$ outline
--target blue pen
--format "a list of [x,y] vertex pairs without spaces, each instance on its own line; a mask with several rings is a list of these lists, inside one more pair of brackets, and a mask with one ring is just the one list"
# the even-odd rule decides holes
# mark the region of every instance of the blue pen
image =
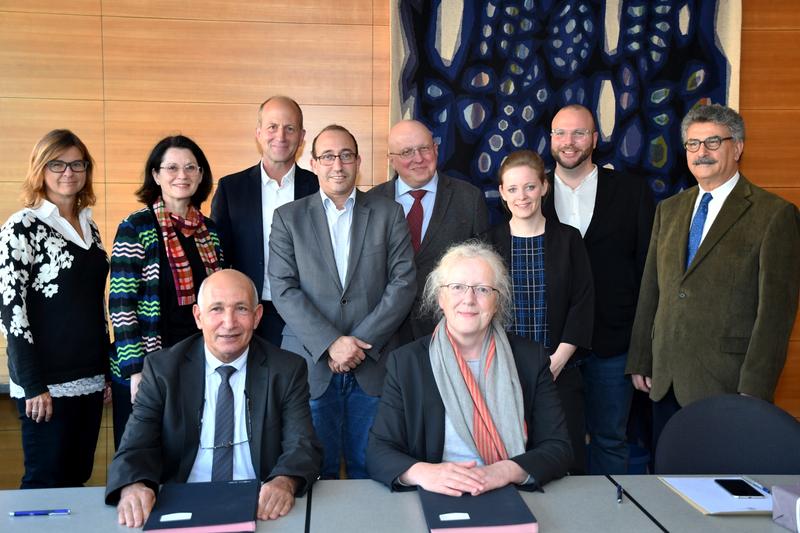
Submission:
[[763,492],[767,494],[771,494],[771,492],[769,488],[757,482],[751,478],[747,476],[742,476],[740,477],[757,488],[759,489]]
[[72,511],[69,509],[45,509],[43,510],[33,510],[13,511],[9,512],[9,516],[15,517],[34,516],[48,516],[69,515]]

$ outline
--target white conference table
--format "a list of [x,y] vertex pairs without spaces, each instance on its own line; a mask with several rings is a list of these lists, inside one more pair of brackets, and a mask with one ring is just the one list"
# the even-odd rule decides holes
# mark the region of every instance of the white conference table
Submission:
[[[105,487],[87,487],[81,488],[14,490],[0,491],[0,530],[4,533],[30,533],[77,532],[84,533],[129,532],[141,530],[118,525],[116,508],[104,504]],[[275,521],[257,522],[257,531],[281,533],[303,533],[305,529],[307,497],[296,499],[295,505],[289,514]],[[66,516],[28,517],[9,517],[8,511],[69,508],[72,514]]]
[[[393,533],[424,533],[428,531],[416,491],[392,492],[383,485],[371,480],[345,480],[341,481],[318,481],[313,487],[309,528],[310,533],[370,532]],[[519,492],[536,518],[541,530],[548,533],[589,531],[596,532],[660,532],[654,523],[631,502],[617,503],[615,486],[603,476],[566,477],[547,484],[544,493]]]
[[[761,533],[784,533],[788,531],[773,522],[771,515],[705,515],[692,506],[655,476],[625,475],[613,475],[614,479],[667,530],[671,532],[694,532],[711,533],[715,532],[736,533]],[[752,479],[766,486],[800,483],[800,475],[751,475]]]

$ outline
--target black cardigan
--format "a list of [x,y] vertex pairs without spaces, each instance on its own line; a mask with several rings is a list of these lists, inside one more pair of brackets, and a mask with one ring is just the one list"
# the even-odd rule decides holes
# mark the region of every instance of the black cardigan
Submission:
[[[575,354],[580,355],[591,347],[594,313],[594,287],[589,259],[579,232],[573,227],[547,219],[545,226],[544,240],[545,254],[545,272],[547,288],[546,296],[551,346],[549,351],[554,351],[561,342],[573,344],[584,349]],[[495,249],[504,259],[508,267],[511,263],[511,236],[509,223],[503,223],[492,228],[481,236],[483,240],[493,245]]]

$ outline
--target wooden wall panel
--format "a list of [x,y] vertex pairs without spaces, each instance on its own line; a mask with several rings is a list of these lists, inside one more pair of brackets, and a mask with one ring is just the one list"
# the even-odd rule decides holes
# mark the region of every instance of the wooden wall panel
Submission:
[[62,128],[70,129],[83,140],[96,162],[96,175],[103,179],[104,168],[103,117],[102,101],[5,98],[0,98],[0,123],[3,127],[4,134],[0,143],[0,181],[10,181],[21,183],[27,172],[30,155],[35,143],[45,134],[53,129]]
[[372,22],[374,26],[386,26],[388,27],[390,19],[389,8],[390,0],[372,0],[373,12],[373,17]]
[[383,107],[373,106],[373,120],[375,129],[373,135],[374,150],[373,165],[374,169],[373,186],[382,183],[389,179],[389,168],[387,155],[388,151],[388,144],[387,140],[389,128],[390,114],[388,105]]
[[106,105],[108,183],[142,183],[144,165],[151,150],[158,141],[168,135],[182,134],[194,139],[203,150],[217,178],[252,164],[258,159],[254,137],[256,105],[229,105],[217,104],[108,101]]
[[742,30],[759,29],[791,29],[795,30],[800,27],[800,11],[797,0],[771,0],[767,3],[756,0],[743,0],[742,5]]
[[752,30],[742,31],[740,105],[741,109],[798,109],[798,87],[800,87],[800,46],[795,45],[800,37],[800,28],[796,27],[793,31]]
[[[108,183],[141,183],[145,160],[156,142],[165,136],[181,133],[194,139],[201,147],[209,160],[216,179],[256,164],[260,157],[254,135],[258,105],[254,104],[231,105],[191,103],[129,102],[108,102],[106,106]],[[312,138],[324,127],[331,123],[339,123],[352,131],[358,142],[362,159],[360,183],[372,185],[373,123],[371,106],[322,106],[304,105],[304,126],[307,132],[304,147],[298,158],[299,166],[309,169]]]
[[106,99],[113,100],[185,101],[216,103],[259,103],[268,95],[278,93],[291,95],[302,105],[372,105],[372,93],[371,79],[372,73],[372,29],[367,26],[350,26],[229,22],[207,22],[103,17],[103,29]]
[[0,73],[0,97],[84,99],[98,99],[102,97],[102,83],[100,21],[99,17],[0,12]]
[[328,3],[317,0],[270,0],[266,2],[262,0],[193,0],[190,4],[184,0],[103,0],[103,14],[107,16],[118,16],[148,18],[152,17],[188,20],[189,19],[225,21],[282,22],[300,24],[313,23],[372,25],[372,0],[338,0],[334,3]]
[[55,2],[52,0],[0,0],[0,12],[5,11],[37,13],[60,14],[85,15],[101,15],[101,0],[72,0],[61,2]]
[[390,36],[388,26],[375,26],[373,29],[373,71],[372,75],[373,91],[373,105],[388,106],[390,98],[390,88],[388,83],[390,70]]
[[741,113],[745,122],[746,132],[745,147],[741,165],[742,172],[750,179],[764,187],[798,187],[800,183],[797,161],[798,155],[795,131],[800,123],[800,102],[789,102],[786,109],[742,108]]
[[800,341],[791,341],[789,344],[789,350],[785,367],[778,384],[775,397],[775,403],[795,416],[800,419]]

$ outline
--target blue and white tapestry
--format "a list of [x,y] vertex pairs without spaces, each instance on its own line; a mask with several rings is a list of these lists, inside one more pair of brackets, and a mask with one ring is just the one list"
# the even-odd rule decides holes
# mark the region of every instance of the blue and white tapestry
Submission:
[[550,169],[553,165],[549,143],[550,120],[557,110],[568,103],[581,103],[594,111],[600,138],[593,159],[599,164],[632,171],[646,178],[658,200],[695,183],[686,166],[679,125],[683,115],[698,102],[738,105],[741,16],[741,0],[473,0],[392,0],[392,123],[401,118],[415,118],[429,125],[439,143],[439,168],[473,183],[486,192],[489,205],[496,204],[496,172],[506,154],[527,147],[541,154]]

